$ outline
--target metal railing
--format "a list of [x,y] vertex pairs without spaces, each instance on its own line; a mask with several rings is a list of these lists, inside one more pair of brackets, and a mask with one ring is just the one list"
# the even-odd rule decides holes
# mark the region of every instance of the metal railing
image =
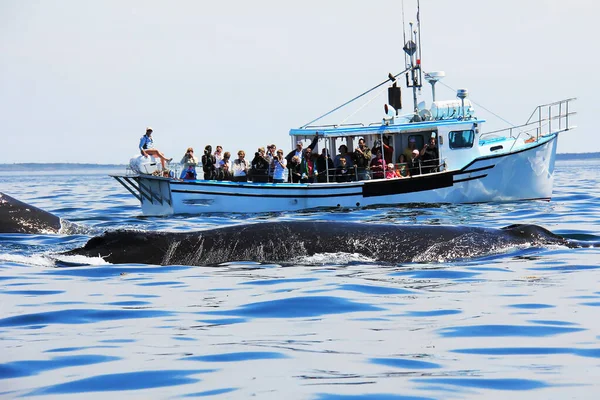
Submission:
[[554,133],[558,133],[572,129],[576,126],[570,126],[570,117],[577,113],[570,110],[570,103],[577,99],[575,98],[569,98],[564,100],[537,106],[530,115],[525,124],[488,132],[481,135],[479,139],[484,139],[485,137],[503,132],[508,132],[508,136],[512,138],[517,139],[523,135],[527,135],[530,138],[535,138],[536,142],[541,137]]

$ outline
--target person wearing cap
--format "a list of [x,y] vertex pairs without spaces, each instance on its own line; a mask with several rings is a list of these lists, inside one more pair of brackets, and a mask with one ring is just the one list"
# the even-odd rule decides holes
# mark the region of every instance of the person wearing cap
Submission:
[[419,150],[415,149],[411,154],[411,158],[408,164],[409,168],[409,172],[411,176],[421,175],[421,159]]
[[301,141],[297,141],[296,148],[289,153],[288,154],[285,158],[286,158],[288,164],[291,164],[291,160],[293,156],[298,156],[301,160],[305,158],[306,149],[310,148],[312,152],[315,148],[318,141],[318,137],[319,137],[318,133],[316,133],[310,145],[305,149],[303,147],[303,142]]
[[417,149],[416,148],[416,140],[414,137],[410,137],[409,140],[408,146],[404,151],[403,153],[407,160],[410,160],[412,157],[413,150]]
[[385,174],[386,179],[390,179],[394,178],[401,177],[401,176],[398,170],[395,170],[395,167],[393,163],[388,163],[387,168]]
[[145,157],[152,156],[160,158],[163,171],[166,169],[165,162],[171,162],[173,158],[166,158],[163,153],[158,150],[154,148],[154,144],[152,136],[153,131],[151,127],[147,127],[145,135],[141,137],[139,147],[141,154]]

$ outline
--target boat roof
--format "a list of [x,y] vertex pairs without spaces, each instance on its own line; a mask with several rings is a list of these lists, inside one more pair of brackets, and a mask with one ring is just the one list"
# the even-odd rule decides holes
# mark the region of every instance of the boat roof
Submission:
[[373,134],[382,134],[399,133],[406,131],[431,130],[441,126],[447,126],[463,124],[466,122],[474,122],[481,123],[486,121],[481,119],[472,118],[470,119],[454,119],[414,122],[408,122],[389,124],[373,123],[369,125],[360,124],[334,125],[310,126],[303,128],[291,129],[289,134],[293,137],[302,136],[312,136],[318,133],[320,136],[331,137],[348,137]]

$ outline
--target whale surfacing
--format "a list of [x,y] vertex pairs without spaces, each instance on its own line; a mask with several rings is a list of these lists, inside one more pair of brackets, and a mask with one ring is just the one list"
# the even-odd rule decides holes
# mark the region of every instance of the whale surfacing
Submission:
[[272,262],[276,263],[289,262],[322,253],[340,253],[359,254],[375,261],[390,263],[419,262],[436,262],[483,256],[500,252],[520,245],[541,246],[552,244],[571,245],[567,240],[535,225],[513,225],[502,229],[482,228],[478,227],[417,225],[408,226],[343,222],[285,221],[232,226],[187,233],[150,232],[121,230],[110,231],[90,239],[84,247],[63,254],[70,255],[100,256],[110,263],[140,263],[160,265],[209,265],[235,261]]
[[[60,255],[81,255],[91,257],[101,257],[111,264],[138,263],[160,265],[212,265],[226,262],[247,261],[270,263],[292,263],[319,254],[344,254],[357,255],[375,261],[389,263],[424,262],[442,262],[483,256],[500,253],[519,246],[534,246],[561,245],[571,247],[582,247],[581,243],[566,239],[536,225],[512,225],[501,229],[460,226],[378,224],[371,223],[310,221],[272,221],[215,228],[201,231],[180,233],[121,230],[108,231],[92,238],[82,247],[65,252]],[[79,233],[90,234],[92,229],[63,220],[47,212],[0,193],[0,233]]]
[[10,196],[0,192],[0,233],[59,233],[61,229],[61,222],[60,218],[50,213],[20,201]]

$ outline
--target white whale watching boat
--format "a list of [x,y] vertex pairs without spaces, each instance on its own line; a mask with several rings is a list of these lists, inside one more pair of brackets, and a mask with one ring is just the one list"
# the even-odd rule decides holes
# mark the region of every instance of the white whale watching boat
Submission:
[[[485,120],[477,119],[466,89],[458,89],[456,99],[438,101],[435,97],[435,84],[445,76],[443,72],[425,72],[421,69],[419,30],[418,22],[404,46],[406,69],[360,95],[305,125],[289,132],[293,149],[297,141],[310,139],[318,134],[317,153],[323,148],[334,150],[341,142],[353,150],[360,137],[364,138],[367,146],[380,145],[384,137],[393,149],[391,156],[395,162],[412,140],[418,150],[433,137],[436,141],[439,155],[433,168],[421,169],[411,176],[336,182],[335,170],[330,170],[316,183],[291,183],[236,182],[212,180],[183,180],[153,174],[161,165],[150,157],[132,159],[133,172],[112,176],[140,201],[143,214],[157,216],[177,214],[224,213],[254,213],[292,211],[322,208],[350,208],[380,205],[384,206],[414,203],[457,203],[508,202],[528,200],[549,200],[552,195],[557,140],[560,133],[574,128],[570,123],[572,98],[537,106],[524,124],[493,132],[484,132]],[[384,105],[385,114],[380,122],[344,125],[314,125],[317,121],[384,85],[388,85],[388,103]],[[402,114],[401,91],[398,78],[405,74],[407,89],[412,91],[412,104],[408,113]],[[423,85],[423,78],[432,85],[433,102],[429,108],[417,100],[419,91]],[[365,174],[372,178],[379,176],[366,169]]]

